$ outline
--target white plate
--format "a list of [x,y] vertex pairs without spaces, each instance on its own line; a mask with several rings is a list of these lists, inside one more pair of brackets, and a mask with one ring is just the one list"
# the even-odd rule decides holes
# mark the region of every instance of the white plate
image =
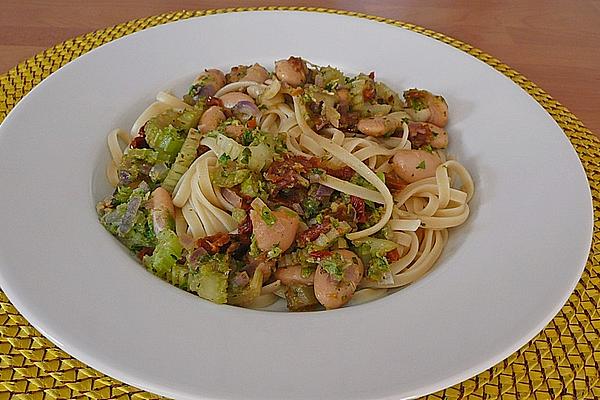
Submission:
[[[243,12],[184,20],[146,30],[105,45],[75,60],[42,82],[16,106],[0,127],[0,220],[0,283],[19,311],[49,339],[77,358],[107,374],[150,391],[177,398],[246,399],[362,399],[403,398],[427,394],[462,381],[504,359],[540,331],[560,309],[578,281],[589,249],[592,229],[591,195],[583,168],[564,133],[540,105],[507,78],[476,59],[438,41],[392,26],[363,19],[328,14],[295,12]],[[94,203],[109,192],[102,174],[108,155],[104,137],[114,127],[128,128],[159,90],[173,88],[181,92],[201,69],[259,62],[265,65],[295,54],[319,64],[333,64],[348,72],[376,71],[378,77],[398,89],[417,87],[443,94],[450,105],[451,152],[473,173],[477,193],[471,204],[473,212],[466,226],[451,232],[449,244],[434,271],[415,284],[376,302],[334,311],[296,314],[261,312],[215,305],[171,286],[146,272],[97,222]]]

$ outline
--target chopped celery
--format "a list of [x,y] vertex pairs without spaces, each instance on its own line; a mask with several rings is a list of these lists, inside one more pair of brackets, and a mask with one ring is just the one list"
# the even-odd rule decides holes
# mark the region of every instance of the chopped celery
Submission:
[[341,281],[343,277],[345,269],[352,263],[345,258],[344,258],[338,253],[333,253],[332,255],[322,258],[319,262],[320,267],[328,273],[331,277],[337,281]]
[[319,202],[316,198],[312,197],[305,197],[307,198],[303,201],[302,206],[305,216],[306,219],[311,219],[317,216],[319,213],[321,206],[321,202]]
[[193,292],[197,293],[201,297],[216,303],[222,304],[227,302],[228,277],[231,263],[229,256],[221,254],[217,254],[203,258],[195,265],[191,266],[188,281],[188,289]]
[[246,220],[247,216],[247,212],[244,210],[240,208],[234,208],[232,211],[232,216],[236,223],[241,224]]
[[159,159],[168,162],[172,162],[175,158],[182,146],[185,139],[178,129],[170,125],[166,127],[154,129],[147,129],[147,136],[146,136],[148,144],[159,153]]
[[170,163],[174,161],[182,146],[188,132],[192,127],[196,126],[202,112],[201,107],[193,110],[178,111],[172,110],[168,110],[150,119],[145,125],[146,142],[159,153],[159,159]]
[[211,174],[211,180],[214,185],[218,187],[230,188],[240,184],[246,180],[250,175],[251,172],[247,169],[239,169],[234,167],[233,163],[229,163],[232,164],[225,167],[219,165],[215,168]]
[[319,72],[322,76],[325,89],[331,91],[335,89],[338,83],[342,83],[346,80],[342,72],[336,68],[329,66],[319,68]]
[[373,257],[368,265],[367,277],[372,280],[377,282],[383,279],[390,271],[389,263],[385,257]]
[[[134,190],[124,190],[117,191],[117,194],[121,193],[121,200],[126,200],[114,208],[103,208],[99,209],[99,218],[101,223],[109,232],[115,236],[129,249],[133,251],[138,251],[145,247],[154,247],[156,240],[148,211],[141,205],[147,200],[149,195],[148,186],[144,183]],[[125,199],[125,193],[130,193],[127,199]]]
[[129,185],[134,182],[147,179],[149,172],[153,166],[157,163],[159,154],[155,150],[143,148],[145,149],[128,149],[124,155],[118,168],[119,184],[122,185]]
[[315,296],[313,287],[304,285],[291,285],[286,287],[285,295],[287,302],[287,306],[290,311],[308,311],[314,309],[319,303]]
[[402,101],[397,93],[390,88],[385,84],[381,82],[376,82],[375,86],[377,98],[383,100],[387,104],[392,105],[392,111],[398,111],[402,110],[404,106]]
[[133,219],[132,228],[123,234],[119,234],[119,227],[127,211],[127,202],[119,205],[114,209],[100,216],[100,222],[109,232],[115,236],[129,249],[133,251],[137,251],[145,247],[152,247],[156,244],[156,239],[153,231],[151,222],[146,211],[142,209],[138,210]]
[[282,254],[282,250],[281,249],[278,245],[274,245],[271,250],[267,252],[267,258],[269,259],[273,259],[278,257]]
[[201,136],[199,131],[195,129],[190,129],[186,138],[173,165],[170,169],[166,177],[161,186],[171,193],[181,177],[188,169],[196,157],[197,153],[197,149],[200,143]]
[[203,107],[197,107],[193,110],[186,110],[181,113],[178,117],[175,122],[175,126],[179,129],[183,130],[186,132],[193,128],[197,126],[200,117],[204,110]]
[[228,304],[237,305],[242,305],[250,302],[260,295],[262,286],[262,280],[263,275],[261,270],[257,269],[254,274],[251,281],[245,287],[239,288],[233,285],[230,286],[227,300]]
[[157,244],[152,255],[144,257],[144,264],[157,275],[164,278],[169,271],[170,273],[172,269],[176,264],[177,260],[181,257],[183,248],[176,234],[171,229],[166,229],[159,232],[157,238]]
[[375,281],[380,281],[390,272],[389,263],[385,257],[387,253],[399,247],[399,245],[393,241],[371,237],[369,237],[362,239],[354,240],[353,244],[357,253],[367,268],[367,277]]
[[381,257],[393,250],[399,247],[399,245],[393,241],[371,237],[366,237],[366,238],[354,240],[353,243],[356,246],[365,246],[365,250],[366,248],[372,256],[377,256]]
[[120,204],[124,203],[128,201],[133,191],[132,187],[126,186],[120,186],[119,185],[113,194],[113,204],[117,205]]
[[172,267],[171,271],[167,272],[165,279],[170,283],[182,289],[187,290],[188,284],[188,279],[189,269],[186,265],[176,264]]

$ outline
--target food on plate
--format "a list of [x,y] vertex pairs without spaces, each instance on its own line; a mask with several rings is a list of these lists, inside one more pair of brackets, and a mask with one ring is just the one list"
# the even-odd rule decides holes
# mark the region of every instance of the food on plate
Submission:
[[172,284],[208,300],[253,308],[267,307],[282,297],[291,311],[333,309],[378,298],[391,289],[408,285],[423,276],[437,261],[448,238],[448,229],[462,224],[467,219],[474,186],[467,169],[445,155],[450,135],[445,129],[449,116],[447,102],[440,96],[418,89],[407,89],[402,96],[372,73],[349,76],[333,66],[316,66],[297,56],[275,62],[273,73],[260,64],[233,66],[229,72],[209,68],[200,73],[182,99],[162,91],[134,123],[130,133],[117,129],[107,136],[111,156],[106,175],[115,189],[111,196],[96,205],[101,224],[134,253],[148,270]]

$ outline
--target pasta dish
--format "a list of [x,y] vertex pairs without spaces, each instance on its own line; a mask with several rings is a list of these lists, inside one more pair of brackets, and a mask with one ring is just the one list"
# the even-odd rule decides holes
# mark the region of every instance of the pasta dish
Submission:
[[335,67],[315,65],[297,57],[276,61],[273,73],[259,64],[233,66],[228,73],[209,68],[199,75],[182,98],[163,91],[137,119],[129,132],[117,128],[108,135],[110,158],[106,175],[115,192],[96,206],[101,224],[130,250],[149,271],[176,286],[211,301],[253,308],[265,308],[283,297],[290,311],[332,309],[378,299],[390,290],[411,284],[429,271],[439,258],[448,239],[448,230],[467,221],[474,185],[469,173],[459,162],[446,156],[448,107],[444,98],[421,89],[408,89],[400,95],[372,73],[348,76]]

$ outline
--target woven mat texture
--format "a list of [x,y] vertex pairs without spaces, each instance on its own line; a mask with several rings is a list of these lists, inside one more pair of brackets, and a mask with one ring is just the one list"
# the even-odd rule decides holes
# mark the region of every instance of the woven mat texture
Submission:
[[[485,62],[508,77],[525,90],[547,110],[565,132],[579,155],[591,185],[594,208],[594,228],[592,248],[581,280],[563,308],[544,330],[519,350],[500,363],[478,375],[457,385],[425,397],[429,400],[478,399],[600,399],[600,314],[598,309],[600,293],[600,142],[572,113],[528,79],[490,55],[470,45],[416,25],[352,12],[307,7],[264,7],[227,9],[204,11],[181,11],[131,21],[81,36],[57,45],[21,63],[0,77],[0,122],[20,99],[42,80],[65,64],[94,48],[136,31],[173,21],[212,14],[253,10],[295,10],[321,12],[355,16],[389,24],[411,30],[451,45]],[[0,399],[158,399],[162,397],[141,390],[109,377],[80,362],[55,346],[28,323],[0,290]]]

